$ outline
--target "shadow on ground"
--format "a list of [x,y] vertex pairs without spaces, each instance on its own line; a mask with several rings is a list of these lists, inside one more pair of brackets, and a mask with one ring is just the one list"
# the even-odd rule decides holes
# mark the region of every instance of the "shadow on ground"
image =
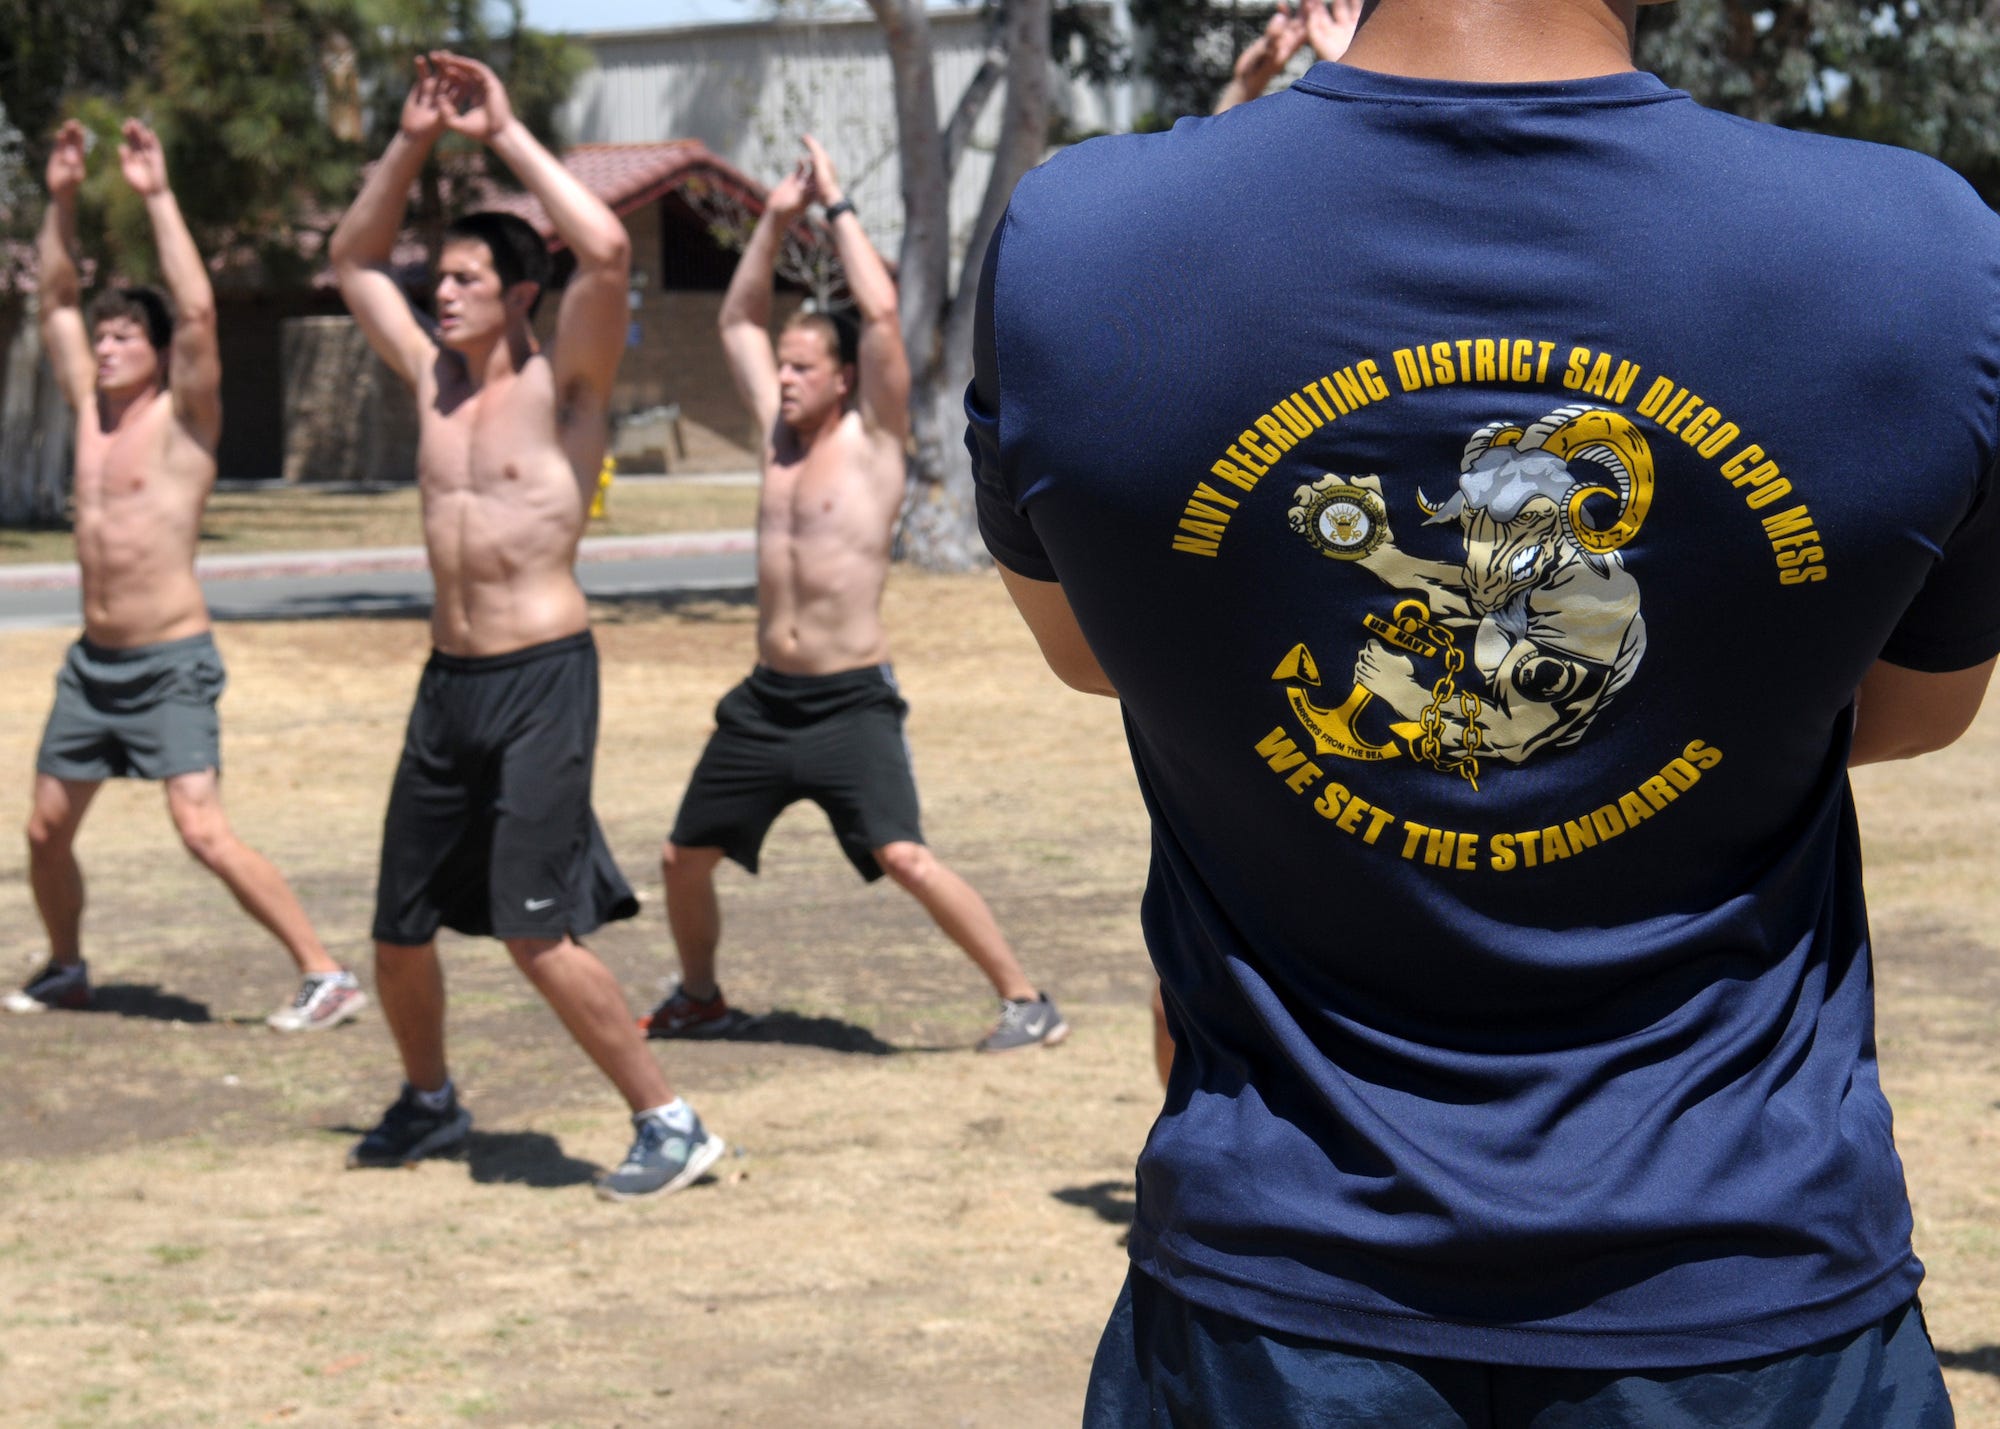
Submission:
[[474,1132],[469,1136],[464,1154],[473,1180],[482,1184],[514,1184],[546,1189],[564,1188],[591,1183],[604,1169],[595,1163],[568,1155],[554,1137],[541,1132]]
[[690,1039],[666,1039],[717,1042],[771,1043],[815,1048],[847,1054],[889,1056],[902,1052],[949,1050],[929,1047],[902,1048],[882,1040],[871,1030],[835,1017],[810,1016],[785,1009],[775,1009],[768,1013],[748,1017],[728,1030]]
[[[559,1189],[592,1183],[604,1170],[598,1164],[568,1155],[554,1136],[539,1131],[485,1132],[475,1130],[468,1134],[464,1142],[425,1159],[463,1161],[473,1181],[489,1185],[518,1185],[540,1189]],[[346,1123],[323,1128],[327,1135],[345,1140],[361,1138],[370,1129]],[[370,1173],[393,1174],[407,1167],[368,1167]]]
[[654,591],[627,590],[592,593],[589,598],[593,619],[614,623],[630,618],[645,618],[665,613],[695,625],[715,622],[722,614],[712,607],[755,608],[757,598],[753,575],[749,581],[725,578],[681,589]]
[[268,621],[306,621],[359,619],[412,620],[428,618],[434,603],[430,594],[375,592],[302,595],[254,605],[228,605],[219,599],[212,602],[211,619],[218,623],[248,623]]
[[1942,1349],[1937,1350],[1937,1359],[1944,1368],[1984,1374],[2000,1378],[2000,1346],[1987,1345],[1965,1351]]
[[[226,594],[211,593],[211,618],[218,623],[291,622],[350,620],[427,620],[433,608],[433,596],[427,582],[422,590],[392,591],[314,590],[254,603],[231,601]],[[613,625],[629,619],[650,619],[666,613],[694,625],[723,618],[715,607],[754,607],[756,590],[735,578],[667,591],[586,591],[594,620]]]
[[207,1004],[176,994],[164,991],[156,984],[114,983],[95,985],[87,1012],[159,1021],[206,1024],[215,1021]]
[[1051,1193],[1053,1198],[1066,1204],[1090,1210],[1106,1223],[1130,1227],[1136,1215],[1136,1189],[1130,1180],[1105,1180],[1085,1186],[1062,1188]]

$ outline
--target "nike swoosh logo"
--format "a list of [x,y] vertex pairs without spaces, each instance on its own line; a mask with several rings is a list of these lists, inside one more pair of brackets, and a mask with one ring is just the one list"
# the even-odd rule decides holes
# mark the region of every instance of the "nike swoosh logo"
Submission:
[[553,906],[556,901],[553,897],[539,900],[531,899],[525,901],[525,908],[529,911],[538,911]]

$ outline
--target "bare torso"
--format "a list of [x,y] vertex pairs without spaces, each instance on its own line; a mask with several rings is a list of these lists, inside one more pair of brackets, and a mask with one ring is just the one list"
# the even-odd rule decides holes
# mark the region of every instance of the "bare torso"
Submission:
[[209,614],[193,568],[201,517],[216,476],[215,457],[177,422],[171,396],[164,391],[139,399],[107,429],[101,406],[93,399],[77,422],[74,492],[74,530],[81,577],[85,637],[100,647],[124,648],[184,638],[209,629]]
[[474,388],[458,358],[442,352],[419,391],[421,422],[418,462],[425,540],[436,591],[431,630],[435,648],[450,654],[480,656],[505,653],[583,631],[588,625],[587,603],[575,577],[574,564],[607,434],[602,402],[587,393],[561,402],[546,354],[529,355],[518,370]]
[[879,608],[889,566],[891,535],[903,492],[904,464],[901,448],[891,437],[869,433],[858,413],[848,412],[811,447],[801,450],[782,434],[765,451],[758,523],[759,659],[770,668],[791,674],[826,674],[880,664],[888,660],[888,643]]

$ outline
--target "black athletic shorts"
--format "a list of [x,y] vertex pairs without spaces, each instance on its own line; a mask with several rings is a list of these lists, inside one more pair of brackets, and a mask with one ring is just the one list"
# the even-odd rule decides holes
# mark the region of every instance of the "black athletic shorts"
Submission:
[[638,902],[615,864],[589,804],[598,718],[598,667],[594,642],[588,631],[496,657],[458,657],[434,651],[422,674],[386,816],[373,935],[380,942],[414,947],[429,942],[441,924],[469,935],[558,939],[636,915]]
[[716,847],[754,875],[762,842],[779,813],[793,802],[808,798],[825,810],[846,856],[866,881],[883,876],[872,850],[894,842],[922,842],[917,791],[903,724],[907,709],[888,664],[815,677],[780,673],[760,665],[720,701],[715,711],[716,727],[691,778],[669,838],[682,847]]
[[36,771],[66,780],[86,782],[117,778],[159,780],[220,767],[218,701],[226,685],[226,672],[210,632],[175,640],[125,648],[100,647],[83,638],[72,644],[56,679],[56,695],[37,755]]

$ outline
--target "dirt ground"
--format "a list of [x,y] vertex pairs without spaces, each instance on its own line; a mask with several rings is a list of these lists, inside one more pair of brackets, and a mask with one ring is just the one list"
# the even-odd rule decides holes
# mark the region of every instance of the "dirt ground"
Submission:
[[[1094,1338],[1120,1281],[1134,1157],[1156,1104],[1136,912],[1146,858],[1145,825],[1112,704],[1069,694],[1045,673],[995,580],[898,573],[888,605],[933,845],[979,886],[1076,1029],[1068,1046],[992,1060],[966,1051],[992,1016],[984,984],[900,893],[854,880],[810,806],[793,810],[773,832],[762,879],[724,873],[724,978],[734,1002],[774,1011],[756,1040],[665,1046],[670,1075],[736,1148],[716,1180],[659,1203],[601,1204],[586,1183],[625,1147],[623,1110],[493,944],[449,944],[454,1068],[478,1122],[469,1157],[398,1172],[344,1173],[344,1147],[395,1092],[394,1058],[378,1015],[323,1038],[279,1039],[260,1025],[291,987],[287,964],[175,845],[155,788],[107,788],[82,840],[93,900],[86,930],[102,1011],[0,1022],[7,1088],[0,1129],[0,1422],[39,1425],[361,1424],[1051,1426],[1075,1423]],[[1991,1169],[2000,1139],[2000,950],[1990,852],[2000,831],[2000,713],[1991,713],[1955,751],[1858,777],[1877,935],[1882,1054],[1930,1275],[1924,1301],[1965,1426],[2000,1426],[2000,1208]],[[287,870],[338,956],[361,964],[382,806],[425,639],[418,621],[225,625],[227,796],[239,829]],[[596,799],[607,834],[648,908],[595,941],[639,1010],[669,972],[655,854],[720,694],[751,661],[751,608],[708,598],[599,606],[605,710]],[[64,631],[0,635],[0,766],[18,771],[19,807]],[[0,976],[13,980],[41,957],[18,840],[0,839]]]
[[[204,513],[199,556],[290,550],[326,550],[422,544],[417,490],[412,486],[330,491],[304,486],[217,492]],[[756,486],[699,476],[625,479],[614,481],[602,517],[589,523],[587,537],[644,535],[748,528],[755,522]],[[69,561],[74,555],[69,530],[0,529],[0,565]]]

